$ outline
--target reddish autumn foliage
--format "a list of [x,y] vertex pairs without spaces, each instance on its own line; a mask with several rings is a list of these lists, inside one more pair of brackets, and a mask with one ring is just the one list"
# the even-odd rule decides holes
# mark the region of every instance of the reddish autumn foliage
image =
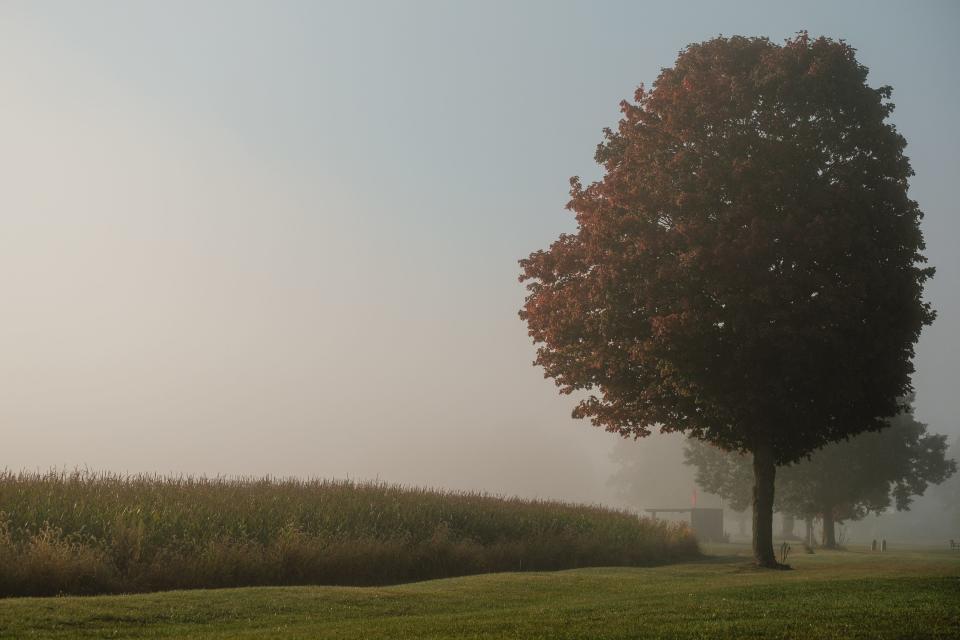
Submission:
[[920,296],[932,269],[924,267],[921,210],[906,194],[911,167],[904,154],[905,140],[888,121],[890,87],[871,88],[849,44],[802,34],[780,46],[764,38],[719,38],[687,47],[649,90],[639,87],[633,103],[624,101],[618,130],[607,130],[595,156],[604,169],[604,178],[585,187],[574,177],[568,208],[576,214],[579,230],[520,261],[529,293],[521,313],[538,348],[537,362],[564,392],[590,391],[573,413],[622,436],[645,437],[653,429],[684,432],[722,447],[754,453],[759,539],[754,542],[759,563],[774,565],[770,529],[775,465],[792,461],[829,442],[885,425],[882,419],[901,410],[898,399],[909,395],[915,342],[934,314]]

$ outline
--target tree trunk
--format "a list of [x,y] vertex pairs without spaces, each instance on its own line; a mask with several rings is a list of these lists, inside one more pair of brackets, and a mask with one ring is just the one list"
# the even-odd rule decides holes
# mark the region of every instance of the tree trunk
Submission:
[[780,567],[773,550],[773,511],[775,475],[776,469],[772,446],[768,443],[762,443],[755,446],[753,464],[754,472],[752,545],[755,562],[759,567],[776,568]]
[[786,539],[793,539],[796,537],[794,533],[795,523],[795,519],[793,515],[787,514],[782,515],[782,529],[781,536]]
[[832,508],[828,508],[823,511],[822,517],[823,523],[822,542],[822,546],[829,549],[833,549],[837,547],[835,532],[835,523],[833,510]]
[[814,541],[813,520],[810,516],[805,519],[805,533],[806,545],[812,549],[814,545]]

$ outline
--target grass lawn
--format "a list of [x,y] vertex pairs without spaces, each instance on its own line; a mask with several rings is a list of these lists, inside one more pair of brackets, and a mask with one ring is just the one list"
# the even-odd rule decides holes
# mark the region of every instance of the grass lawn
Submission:
[[796,570],[783,573],[750,568],[743,546],[706,547],[711,556],[702,561],[651,568],[596,568],[547,573],[509,573],[440,580],[382,588],[302,587],[179,591],[144,595],[13,599],[0,600],[0,638],[661,638],[960,638],[960,553],[943,550],[894,551],[883,554],[859,550],[793,554],[789,560]]

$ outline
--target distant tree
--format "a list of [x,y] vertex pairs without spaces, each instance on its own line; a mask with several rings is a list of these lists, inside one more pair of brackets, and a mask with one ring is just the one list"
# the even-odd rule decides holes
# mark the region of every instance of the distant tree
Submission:
[[[957,539],[960,539],[960,474],[955,474],[945,482],[937,487],[936,493],[948,516],[951,526],[955,528]],[[960,465],[960,436],[956,436],[948,451],[947,457]]]
[[702,441],[690,438],[684,448],[684,464],[695,467],[695,480],[698,487],[707,492],[721,496],[729,507],[735,511],[743,511],[751,506],[754,479],[751,458],[746,455],[736,452],[728,452]]
[[574,177],[568,206],[576,215],[578,229],[520,262],[529,293],[520,314],[538,348],[536,362],[564,393],[587,392],[572,414],[625,437],[641,438],[654,430],[683,432],[725,449],[753,453],[753,553],[758,565],[777,568],[772,542],[775,469],[830,442],[885,426],[882,417],[899,413],[898,399],[909,392],[914,344],[934,315],[922,298],[922,288],[933,269],[924,268],[921,210],[906,194],[912,168],[903,153],[905,141],[888,121],[890,87],[871,88],[851,46],[825,38],[811,39],[804,33],[780,46],[764,38],[720,38],[688,46],[648,91],[641,85],[632,104],[624,100],[618,130],[607,130],[595,156],[605,171],[601,180],[585,187]]
[[858,520],[870,513],[879,514],[894,506],[898,510],[908,510],[914,497],[922,495],[929,486],[941,483],[956,472],[956,462],[946,456],[947,436],[927,433],[927,425],[916,420],[911,410],[891,419],[889,428],[877,433],[865,433],[850,440],[826,447],[812,455],[808,461],[803,461],[784,470],[780,505],[783,510],[802,516],[818,515],[823,521],[823,546],[836,547],[835,523],[847,520]]
[[[823,546],[836,547],[835,523],[849,520],[858,520],[870,513],[880,514],[894,505],[898,511],[908,509],[914,496],[921,496],[930,485],[942,483],[956,471],[956,462],[946,456],[947,436],[927,433],[927,425],[916,420],[911,410],[890,419],[890,427],[878,432],[863,433],[847,441],[829,445],[797,463],[782,468],[777,478],[776,510],[805,519],[819,517],[823,523]],[[697,484],[711,493],[724,487],[732,492],[731,501],[746,501],[743,478],[749,471],[749,463],[737,453],[714,453],[708,445],[690,442],[686,450],[686,462],[697,467]]]
[[630,441],[617,442],[609,457],[615,468],[607,483],[616,489],[618,495],[625,503],[637,508],[672,507],[687,505],[697,484],[694,480],[694,470],[682,464],[686,439],[679,435],[666,435],[660,434],[640,448]]

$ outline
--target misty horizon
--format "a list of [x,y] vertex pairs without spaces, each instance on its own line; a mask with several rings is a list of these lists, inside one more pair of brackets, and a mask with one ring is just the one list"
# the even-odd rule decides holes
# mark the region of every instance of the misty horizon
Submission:
[[[921,336],[915,361],[916,416],[954,443],[960,435],[956,412],[960,262],[952,245],[960,227],[949,188],[960,169],[960,133],[952,122],[960,88],[948,80],[960,50],[950,30],[960,13],[948,2],[928,11],[887,3],[872,9],[869,24],[859,20],[862,8],[816,3],[801,10],[747,2],[735,13],[705,3],[673,13],[654,7],[531,4],[524,7],[423,5],[428,11],[334,5],[233,3],[137,5],[104,2],[91,5],[9,3],[0,12],[3,121],[0,275],[7,311],[0,331],[4,467],[12,471],[85,468],[125,473],[347,478],[637,508],[687,505],[694,485],[677,437],[655,434],[634,444],[569,417],[574,403],[531,365],[535,350],[517,313],[525,298],[516,261],[576,226],[565,206],[570,176],[597,179],[601,170],[590,160],[605,126],[616,125],[618,103],[672,62],[681,46],[721,33],[768,36],[778,42],[801,29],[849,41],[870,71],[870,86],[893,85],[894,120],[916,173],[909,192],[925,213],[926,254],[937,273],[925,290],[939,317]],[[660,492],[626,497],[610,481],[617,468],[610,455],[631,445],[663,466]],[[916,514],[936,515],[935,497],[917,499]]]

